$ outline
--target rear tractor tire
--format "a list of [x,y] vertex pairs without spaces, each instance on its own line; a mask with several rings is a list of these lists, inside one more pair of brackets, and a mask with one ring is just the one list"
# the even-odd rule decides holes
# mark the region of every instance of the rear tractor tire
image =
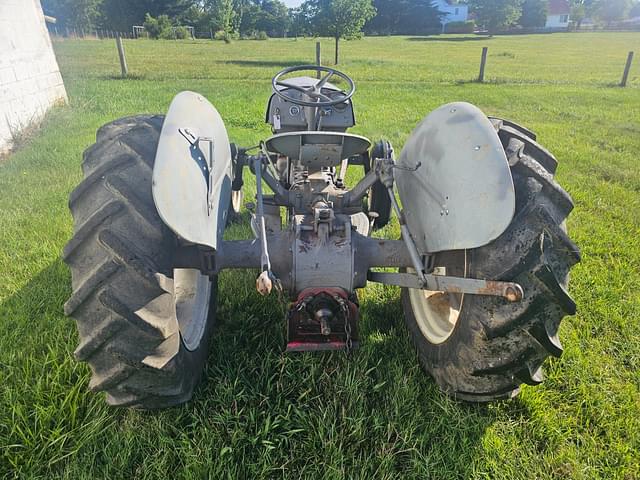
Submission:
[[107,404],[145,409],[162,408],[177,405],[189,400],[202,372],[208,353],[210,335],[214,320],[217,283],[202,275],[198,270],[173,268],[173,254],[178,244],[177,238],[162,222],[156,210],[152,196],[152,170],[164,116],[135,116],[114,121],[98,130],[96,143],[84,152],[82,167],[85,178],[71,194],[69,204],[74,220],[74,235],[64,249],[63,258],[71,269],[73,294],[65,305],[65,314],[75,317],[81,341],[74,354],[77,359],[88,363],[92,371],[89,388],[94,391],[105,391]]
[[470,250],[442,252],[434,256],[432,267],[444,267],[446,274],[515,282],[523,286],[524,296],[521,302],[510,303],[499,297],[451,294],[403,288],[401,296],[406,322],[422,365],[444,391],[458,399],[474,402],[482,402],[514,397],[522,384],[536,385],[543,381],[542,364],[549,355],[560,356],[563,350],[557,334],[563,316],[575,314],[576,305],[567,292],[569,269],[580,260],[579,250],[566,233],[565,220],[573,207],[572,199],[553,178],[558,161],[535,141],[533,133],[516,124],[498,119],[491,119],[501,140],[509,162],[516,192],[516,209],[512,222],[504,233],[488,245]]

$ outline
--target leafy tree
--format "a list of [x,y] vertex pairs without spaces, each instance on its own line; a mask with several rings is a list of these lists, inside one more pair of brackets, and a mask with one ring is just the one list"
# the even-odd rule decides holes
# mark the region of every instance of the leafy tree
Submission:
[[245,30],[242,28],[245,17],[245,13],[254,6],[251,0],[233,0],[233,6],[235,14],[233,20],[233,30],[242,34]]
[[570,17],[574,25],[576,30],[579,30],[584,19],[593,15],[597,3],[593,0],[571,0],[571,4]]
[[102,0],[42,0],[42,6],[44,11],[48,14],[55,17],[62,26],[79,30],[90,30],[95,28],[99,22],[100,18],[100,9]]
[[477,23],[484,26],[490,33],[506,28],[512,25],[517,21],[521,14],[521,10],[522,0],[469,0],[469,5],[471,9],[475,14]]
[[162,15],[167,15],[171,20],[175,19],[189,11],[194,6],[198,6],[201,2],[196,0],[101,0],[102,4],[101,8],[103,25],[111,29],[122,31],[129,31],[133,25],[142,25],[145,19],[145,16],[148,12],[152,17],[156,18]]
[[622,20],[627,13],[630,7],[630,0],[601,0],[597,2],[596,13],[597,18],[608,25],[616,21]]
[[264,31],[270,36],[284,36],[289,28],[288,8],[283,3],[278,0],[260,0],[257,4],[258,9],[254,29],[260,31]]
[[362,34],[362,29],[365,23],[375,15],[375,9],[372,5],[371,0],[307,0],[310,10],[313,12],[312,23],[314,27],[314,32],[323,35],[332,36],[335,40],[335,64],[338,64],[339,58],[339,42],[340,38],[355,38]]
[[226,34],[230,34],[234,32],[233,25],[235,14],[233,0],[206,0],[205,4],[205,8],[209,13],[211,17],[211,22],[215,30],[225,32]]
[[314,31],[313,18],[315,14],[315,10],[309,2],[305,2],[300,7],[289,9],[289,16],[291,28],[291,31],[296,37],[301,35],[304,36],[313,35]]
[[171,21],[167,15],[161,15],[156,18],[153,17],[147,12],[143,25],[150,38],[157,39],[169,39],[173,37],[173,30]]
[[441,27],[441,18],[443,14],[432,4],[431,0],[374,0],[373,4],[376,9],[376,15],[365,26],[365,32],[385,35],[398,34],[406,34],[415,35],[435,33],[440,31]]
[[531,28],[535,28],[544,27],[546,23],[547,11],[547,4],[545,0],[524,0],[522,7],[522,13],[518,22],[522,27]]
[[441,20],[443,13],[439,11],[433,5],[431,0],[404,0],[400,3],[403,8],[401,11],[400,22],[400,29],[399,33],[419,35],[432,33],[440,30]]

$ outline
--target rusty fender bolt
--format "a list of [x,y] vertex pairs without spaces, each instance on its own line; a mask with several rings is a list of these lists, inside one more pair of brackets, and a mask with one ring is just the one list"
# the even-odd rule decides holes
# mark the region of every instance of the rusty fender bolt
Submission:
[[522,300],[523,296],[523,290],[519,285],[515,284],[514,286],[510,286],[506,287],[505,292],[505,298],[510,302],[516,302]]

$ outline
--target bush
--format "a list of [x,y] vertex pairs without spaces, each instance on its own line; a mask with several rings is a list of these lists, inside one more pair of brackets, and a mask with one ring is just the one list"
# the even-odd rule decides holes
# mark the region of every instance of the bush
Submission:
[[145,16],[145,21],[143,25],[150,38],[156,39],[161,38],[165,39],[168,38],[173,38],[173,32],[171,22],[167,15],[161,15],[157,18],[152,17],[148,12]]
[[270,38],[266,32],[262,31],[252,30],[251,32],[241,37],[244,40],[267,40]]
[[231,36],[228,31],[223,30],[219,30],[215,32],[214,37],[215,40],[222,40],[226,42],[224,43],[230,43],[231,41]]
[[175,35],[172,27],[168,29],[163,29],[158,38],[164,40],[173,40],[175,37]]
[[189,30],[184,26],[178,26],[180,27],[176,27],[174,31],[176,40],[177,39],[186,39],[191,37]]
[[446,24],[444,31],[447,33],[463,34],[468,33],[474,33],[475,25],[474,21],[455,21]]

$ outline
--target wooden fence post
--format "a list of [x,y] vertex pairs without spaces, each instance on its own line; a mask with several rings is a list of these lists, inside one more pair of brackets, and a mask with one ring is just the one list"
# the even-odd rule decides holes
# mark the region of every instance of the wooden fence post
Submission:
[[128,74],[128,70],[125,55],[124,49],[120,35],[118,34],[116,37],[116,42],[118,51],[122,74],[122,78],[126,78]]
[[485,67],[488,49],[488,47],[483,47],[482,52],[481,58],[480,69],[478,78],[478,82],[482,83],[484,81],[484,77]]
[[[321,46],[320,41],[316,41],[316,65],[319,66],[321,65]],[[316,74],[317,79],[320,79],[320,73],[319,70]]]
[[628,54],[623,74],[622,79],[620,83],[620,87],[625,87],[627,83],[628,77],[634,54],[635,53],[631,50]]

